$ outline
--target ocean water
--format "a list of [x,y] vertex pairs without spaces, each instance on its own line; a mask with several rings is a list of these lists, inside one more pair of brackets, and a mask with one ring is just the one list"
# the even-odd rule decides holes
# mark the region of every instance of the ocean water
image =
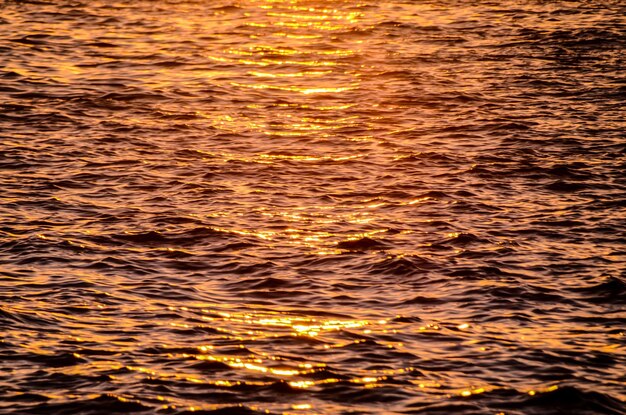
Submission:
[[624,414],[626,410],[626,5],[620,1],[289,0],[0,1],[0,414],[429,414]]

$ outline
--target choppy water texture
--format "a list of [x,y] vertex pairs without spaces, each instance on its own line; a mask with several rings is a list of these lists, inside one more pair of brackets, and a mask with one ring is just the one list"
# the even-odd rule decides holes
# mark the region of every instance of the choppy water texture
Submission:
[[466,1],[308,1],[303,0],[125,1],[4,1],[0,7],[0,412],[11,414],[261,414],[623,414],[625,410],[626,232],[625,11],[624,2]]

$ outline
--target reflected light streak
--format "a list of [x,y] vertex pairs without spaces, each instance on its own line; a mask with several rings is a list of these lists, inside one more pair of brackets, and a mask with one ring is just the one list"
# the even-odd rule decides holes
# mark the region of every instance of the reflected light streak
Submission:
[[234,86],[239,87],[254,89],[258,89],[262,90],[264,89],[284,91],[291,92],[296,92],[301,93],[307,95],[311,94],[326,93],[332,93],[343,92],[353,90],[356,88],[356,85],[347,87],[328,87],[306,88],[294,86],[281,86],[266,84],[244,84],[236,82],[229,83]]
[[293,73],[286,73],[282,74],[266,72],[261,72],[253,71],[248,74],[259,77],[277,78],[286,77],[284,78],[297,77],[303,77],[320,76],[327,75],[333,72],[329,71],[312,71]]

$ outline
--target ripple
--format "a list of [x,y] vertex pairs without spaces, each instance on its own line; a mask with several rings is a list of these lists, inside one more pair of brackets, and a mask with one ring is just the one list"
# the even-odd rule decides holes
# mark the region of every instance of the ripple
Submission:
[[122,2],[12,1],[3,3],[0,21],[0,187],[0,384],[2,413],[164,413],[168,414],[347,413],[542,413],[623,413],[624,229],[626,147],[623,138],[623,7],[612,1],[605,4],[540,2],[372,1],[247,0]]

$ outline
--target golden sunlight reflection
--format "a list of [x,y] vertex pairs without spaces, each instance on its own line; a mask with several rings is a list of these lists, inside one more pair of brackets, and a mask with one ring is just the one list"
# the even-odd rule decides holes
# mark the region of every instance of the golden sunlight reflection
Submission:
[[[217,63],[227,64],[231,72],[199,72],[215,87],[231,90],[248,89],[257,95],[259,101],[275,101],[268,104],[249,104],[251,106],[278,108],[282,105],[319,111],[334,111],[354,105],[349,94],[359,89],[361,84],[360,73],[347,69],[346,61],[359,58],[361,40],[345,43],[335,48],[318,48],[311,45],[317,37],[323,37],[332,32],[349,30],[358,26],[363,16],[362,12],[340,7],[319,7],[294,1],[246,2],[245,7],[251,9],[250,15],[257,14],[264,18],[246,22],[248,36],[235,46],[229,45],[217,53],[211,53],[207,57]],[[240,117],[227,119],[227,123],[214,123],[216,127],[234,133],[253,132],[274,137],[300,137],[308,140],[327,139],[333,131],[351,128],[359,128],[359,119],[342,117],[314,118],[304,115],[298,118],[288,113],[284,121],[277,123],[271,119],[249,118],[242,113]],[[322,154],[295,155],[301,160],[315,161],[325,159],[336,161],[361,156],[352,154],[333,156]],[[275,104],[278,97],[290,104]],[[206,118],[216,120],[215,114],[210,114]],[[245,68],[257,66],[259,70],[249,70]],[[239,75],[242,71],[249,75],[243,78]],[[319,98],[331,104],[323,105]]]
[[[182,382],[226,390],[271,386],[278,381],[296,390],[308,390],[342,382],[368,389],[382,386],[392,376],[415,372],[413,367],[387,368],[368,370],[354,368],[352,377],[337,377],[328,372],[328,376],[322,376],[329,368],[327,362],[316,360],[312,354],[296,361],[284,357],[279,349],[260,347],[262,339],[279,339],[285,336],[319,338],[320,343],[312,343],[314,349],[322,350],[335,349],[340,351],[363,340],[346,341],[342,334],[350,332],[361,332],[368,335],[384,335],[389,332],[388,320],[363,320],[301,316],[287,313],[250,311],[244,312],[223,311],[217,308],[179,307],[170,307],[169,311],[186,313],[191,318],[187,323],[170,321],[170,327],[193,329],[207,324],[222,335],[215,338],[215,343],[197,344],[194,352],[187,346],[184,351],[176,347],[171,348],[165,344],[160,345],[169,360],[193,360],[231,368],[220,377],[213,372],[174,370],[169,369],[169,365],[147,365],[131,364],[123,366],[116,362],[99,362],[100,370],[110,370],[119,372],[120,376],[110,376],[113,383],[129,381],[126,372],[138,379],[145,379],[149,382]],[[194,406],[193,402],[163,393],[159,398],[167,408]],[[306,410],[314,407],[313,403],[301,402],[292,404],[291,409]],[[204,324],[193,323],[200,315]],[[211,408],[194,404],[197,410]],[[427,381],[423,380],[416,388],[423,388]],[[439,386],[429,385],[433,389]]]

